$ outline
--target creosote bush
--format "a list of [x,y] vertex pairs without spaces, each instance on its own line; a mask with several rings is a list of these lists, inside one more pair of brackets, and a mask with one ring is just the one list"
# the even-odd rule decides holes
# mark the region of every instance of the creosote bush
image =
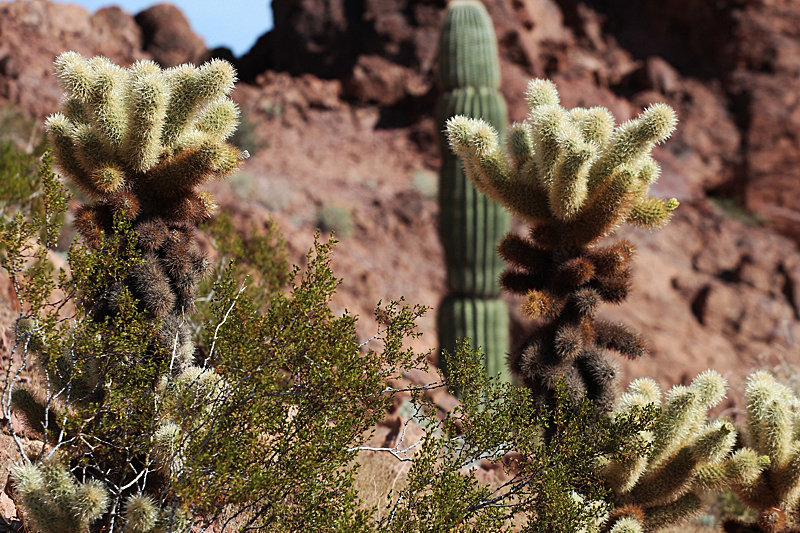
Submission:
[[[77,241],[69,252],[70,270],[55,277],[44,256],[58,228],[46,224],[66,209],[66,197],[46,158],[41,170],[46,193],[43,214],[2,226],[3,266],[15,280],[21,307],[13,356],[30,367],[43,366],[44,400],[23,388],[12,374],[3,391],[3,409],[16,439],[23,431],[10,416],[13,410],[42,443],[36,455],[27,454],[13,474],[17,502],[30,529],[47,533],[54,531],[186,531],[191,524],[224,530],[307,531],[495,531],[498,523],[526,521],[531,532],[546,522],[561,531],[571,531],[596,518],[603,504],[585,509],[575,495],[580,490],[601,501],[604,491],[599,475],[591,474],[590,463],[607,454],[632,453],[643,445],[636,435],[650,427],[652,417],[641,413],[622,420],[599,419],[588,400],[577,410],[569,401],[558,402],[553,413],[536,413],[527,391],[488,379],[479,356],[464,347],[453,355],[452,386],[466,389],[462,406],[442,421],[420,387],[411,391],[425,435],[416,446],[408,483],[390,495],[383,512],[359,507],[353,481],[359,470],[351,463],[393,401],[386,381],[408,369],[424,367],[424,357],[401,347],[423,309],[396,302],[375,309],[383,329],[371,339],[358,340],[353,315],[333,316],[328,303],[339,282],[330,269],[331,242],[318,242],[308,256],[306,268],[288,270],[280,239],[273,227],[266,235],[234,236],[229,218],[205,225],[221,244],[223,260],[205,285],[193,329],[198,350],[179,373],[170,368],[175,350],[159,340],[160,320],[141,308],[128,290],[120,289],[118,311],[98,322],[89,305],[77,305],[68,317],[58,315],[65,304],[126,279],[142,262],[133,228],[124,217],[117,217],[112,234],[92,249]],[[471,474],[475,462],[493,461],[509,472],[509,482],[491,491]],[[543,440],[544,424],[555,424],[559,440]],[[238,267],[227,259],[249,256]],[[59,289],[63,299],[43,298]],[[66,502],[85,501],[84,509]]]

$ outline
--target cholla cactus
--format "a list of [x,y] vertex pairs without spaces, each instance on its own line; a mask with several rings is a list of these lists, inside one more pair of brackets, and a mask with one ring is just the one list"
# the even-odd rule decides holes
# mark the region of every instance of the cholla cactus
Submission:
[[162,419],[153,437],[153,451],[163,467],[165,474],[180,472],[184,463],[186,436],[193,428],[184,428],[185,420],[190,419],[198,426],[210,423],[215,415],[217,405],[229,390],[223,378],[212,369],[192,365],[184,369],[182,373],[175,377],[164,376],[156,391],[162,406]]
[[500,255],[513,265],[501,276],[501,284],[509,291],[527,296],[522,310],[531,318],[544,318],[543,324],[508,358],[509,366],[540,402],[552,402],[555,384],[563,375],[576,394],[584,391],[605,410],[611,409],[615,396],[615,369],[604,353],[609,348],[631,358],[639,358],[645,351],[643,340],[624,326],[594,319],[599,301],[618,303],[626,299],[630,283],[629,263],[635,248],[626,240],[605,248],[594,248],[596,242],[624,222],[652,229],[666,224],[678,201],[647,198],[648,187],[658,179],[659,167],[649,154],[655,144],[666,139],[675,128],[676,116],[670,107],[659,103],[645,110],[640,117],[613,128],[613,116],[603,108],[565,110],[560,105],[555,87],[550,81],[534,80],[528,86],[527,101],[531,110],[529,121],[511,126],[506,138],[508,160],[499,145],[497,131],[481,120],[457,116],[448,121],[447,132],[453,151],[462,158],[466,172],[476,188],[532,225],[529,239],[510,234],[499,246]]
[[[24,461],[11,468],[11,478],[17,495],[16,500],[24,516],[26,526],[31,531],[39,533],[88,533],[92,523],[101,518],[108,509],[110,501],[109,493],[102,483],[94,479],[80,484],[61,462],[52,458],[37,464]],[[136,494],[127,498],[124,508],[125,530],[135,533],[163,533],[184,531],[192,522],[182,509],[169,506],[159,507],[150,496]]]
[[53,459],[37,464],[26,462],[15,465],[11,470],[11,477],[17,497],[16,502],[24,515],[26,525],[30,530],[40,533],[88,533],[90,525],[105,513],[109,504],[109,493],[99,481],[94,480],[79,484],[62,462]]
[[744,524],[733,519],[725,523],[725,530],[730,533],[744,532],[775,533],[800,532],[800,399],[787,387],[777,382],[773,376],[766,372],[756,372],[749,377],[745,394],[747,405],[747,427],[744,435],[746,444],[770,459],[770,464],[758,475],[733,484],[734,491],[744,503],[759,512],[757,524]]
[[138,233],[138,246],[145,260],[124,285],[105,288],[102,297],[89,299],[98,320],[117,311],[117,295],[127,287],[153,316],[162,319],[161,340],[179,355],[179,362],[188,362],[194,349],[182,315],[193,311],[195,290],[208,265],[195,243],[193,224],[210,216],[215,206],[212,196],[195,188],[210,179],[223,177],[232,172],[246,155],[225,142],[237,126],[239,113],[236,105],[228,96],[236,79],[233,67],[225,61],[213,60],[198,68],[187,64],[163,71],[153,61],[139,61],[126,70],[101,57],[88,60],[73,51],[60,55],[55,63],[56,74],[66,92],[61,112],[47,118],[46,129],[58,169],[95,203],[82,206],[75,215],[75,226],[90,246],[97,247],[113,230],[113,216],[125,216]]
[[[701,502],[699,493],[738,483],[749,485],[761,475],[769,459],[746,447],[731,453],[736,440],[736,431],[731,423],[723,420],[707,422],[707,411],[718,404],[725,395],[726,382],[717,372],[707,371],[695,378],[690,386],[676,386],[669,392],[653,432],[641,436],[652,443],[646,456],[635,456],[623,461],[611,461],[603,466],[603,474],[611,490],[611,501],[616,507],[609,517],[607,524],[611,531],[640,532],[651,532],[684,520],[700,510]],[[633,381],[611,416],[619,416],[629,412],[635,407],[650,404],[661,405],[661,390],[651,378]]]
[[162,533],[181,532],[186,530],[191,522],[182,510],[168,506],[161,508],[149,495],[137,494],[129,497],[125,503],[124,516],[126,523],[125,531],[132,533]]
[[223,60],[213,60],[199,68],[183,65],[163,71],[153,61],[139,61],[126,70],[101,57],[88,60],[72,51],[58,57],[55,63],[56,73],[66,93],[61,112],[47,118],[46,129],[59,169],[87,195],[99,203],[82,209],[77,219],[81,233],[90,241],[96,240],[108,226],[109,214],[125,209],[131,219],[160,219],[179,222],[195,222],[208,217],[215,204],[209,195],[195,191],[197,186],[212,178],[223,176],[236,169],[242,156],[238,150],[224,142],[234,131],[238,122],[238,108],[226,95],[231,91],[236,78],[234,68]]

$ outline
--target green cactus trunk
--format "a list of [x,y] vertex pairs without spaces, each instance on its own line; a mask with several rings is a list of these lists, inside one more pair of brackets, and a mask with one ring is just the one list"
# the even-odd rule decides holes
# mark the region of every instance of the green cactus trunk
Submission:
[[[510,381],[511,377],[505,361],[505,352],[508,341],[509,317],[506,302],[500,298],[474,298],[450,295],[441,302],[437,318],[439,333],[439,342],[442,347],[455,347],[459,338],[469,338],[473,347],[484,347],[486,371],[490,375],[500,375],[503,380]],[[491,357],[486,347],[494,347],[498,350],[503,350],[497,357]],[[442,361],[442,371],[447,372],[447,361]]]
[[[507,120],[507,106],[498,91],[500,80],[497,46],[491,20],[482,4],[474,0],[460,0],[450,4],[440,38],[439,77],[441,93],[436,112],[437,126],[443,159],[439,187],[440,219],[440,236],[445,252],[449,296],[442,302],[438,314],[439,345],[442,350],[453,351],[459,338],[471,338],[474,349],[480,347],[485,354],[487,371],[492,375],[499,373],[508,381],[509,375],[505,361],[509,345],[508,308],[500,297],[501,291],[498,280],[505,264],[496,252],[497,243],[510,230],[510,214],[473,188],[465,174],[461,162],[450,150],[443,132],[448,118],[457,115],[482,118],[494,126],[502,136]],[[446,370],[446,360],[441,365]]]

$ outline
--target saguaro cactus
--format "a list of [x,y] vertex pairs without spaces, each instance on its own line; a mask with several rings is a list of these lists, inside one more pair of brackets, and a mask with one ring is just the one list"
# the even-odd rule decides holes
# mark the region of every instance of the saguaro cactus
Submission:
[[507,107],[498,89],[500,82],[499,62],[495,35],[491,20],[483,5],[478,0],[457,0],[450,4],[440,38],[439,67],[439,82],[441,93],[437,108],[437,120],[443,159],[439,187],[440,219],[440,235],[447,265],[448,296],[441,302],[437,317],[440,347],[449,351],[454,350],[458,338],[470,338],[474,347],[480,347],[484,350],[487,371],[492,375],[499,374],[505,379],[510,377],[504,360],[509,347],[509,320],[507,306],[500,297],[501,291],[498,281],[503,262],[496,253],[497,244],[510,227],[510,215],[492,200],[470,186],[462,165],[447,147],[447,140],[443,132],[447,120],[456,114],[485,119],[502,133],[507,121]]
[[555,85],[546,80],[533,80],[529,85],[526,98],[531,111],[529,122],[512,126],[506,139],[510,160],[502,153],[499,133],[483,120],[459,116],[447,121],[447,134],[454,151],[463,159],[466,172],[475,187],[532,225],[529,239],[510,234],[502,241],[498,252],[512,265],[500,278],[505,289],[527,296],[522,310],[530,317],[543,319],[524,344],[509,355],[509,366],[540,402],[552,402],[556,382],[563,377],[577,395],[584,391],[605,411],[614,406],[616,369],[604,354],[609,348],[633,359],[645,353],[644,340],[623,325],[594,319],[599,301],[619,303],[627,297],[631,274],[628,266],[635,248],[624,240],[608,247],[596,248],[595,243],[624,222],[653,229],[666,223],[678,201],[647,198],[647,189],[658,177],[659,167],[649,154],[655,143],[665,140],[673,131],[676,120],[673,110],[660,103],[645,110],[640,117],[613,128],[613,116],[603,108],[565,110],[560,105]]

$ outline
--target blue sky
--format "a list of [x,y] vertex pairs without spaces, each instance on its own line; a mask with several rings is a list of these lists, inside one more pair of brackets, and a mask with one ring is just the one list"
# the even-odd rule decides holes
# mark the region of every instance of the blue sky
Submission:
[[[209,49],[224,45],[232,49],[235,55],[239,56],[246,52],[262,34],[273,26],[272,12],[268,4],[271,0],[172,0],[168,2],[179,8],[188,19],[193,30],[202,37]],[[117,6],[130,13],[135,14],[159,2],[158,0],[57,0],[57,3],[79,4],[93,13],[102,7]]]

